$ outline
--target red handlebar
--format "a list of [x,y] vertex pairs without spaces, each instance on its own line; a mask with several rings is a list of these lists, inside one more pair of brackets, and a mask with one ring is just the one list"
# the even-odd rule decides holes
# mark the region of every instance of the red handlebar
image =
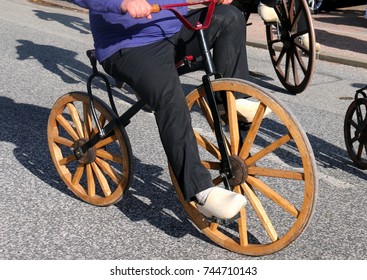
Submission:
[[[184,3],[170,4],[159,6],[161,5],[156,4],[152,4],[152,8],[151,13],[156,13],[162,10],[169,10],[174,13],[177,18],[183,23],[185,27],[191,30],[199,30],[206,29],[210,24],[215,7],[219,0],[203,0],[203,1]],[[179,7],[196,5],[200,5],[199,4],[208,6],[208,10],[203,24],[199,23],[195,26],[194,26],[188,21],[187,21],[185,17],[176,10],[173,8]]]

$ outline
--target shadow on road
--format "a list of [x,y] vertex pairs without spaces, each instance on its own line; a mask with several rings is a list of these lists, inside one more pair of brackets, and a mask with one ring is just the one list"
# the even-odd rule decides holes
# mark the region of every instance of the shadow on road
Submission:
[[[51,187],[73,198],[78,199],[67,187],[61,179],[53,165],[49,152],[47,141],[47,125],[50,109],[28,104],[15,103],[12,99],[0,96],[0,110],[1,114],[0,125],[2,132],[0,135],[0,142],[8,142],[14,144],[15,147],[13,151],[15,157],[20,163],[37,177],[46,183]],[[195,236],[199,238],[205,238],[190,223],[179,202],[172,185],[158,178],[165,170],[156,165],[148,163],[144,163],[134,156],[134,164],[135,176],[130,190],[124,198],[115,205],[132,221],[146,220],[155,227],[171,236],[179,238],[188,234]],[[9,172],[15,172],[10,168],[8,168]],[[27,187],[27,182],[24,182],[24,187]],[[16,176],[21,176],[21,174],[16,174]]]
[[59,23],[64,25],[69,28],[74,29],[78,31],[82,34],[91,34],[89,22],[88,22],[83,19],[79,17],[72,16],[58,13],[53,13],[47,12],[40,10],[33,10],[33,11],[37,17],[38,16],[41,20],[50,21],[54,21],[59,22]]

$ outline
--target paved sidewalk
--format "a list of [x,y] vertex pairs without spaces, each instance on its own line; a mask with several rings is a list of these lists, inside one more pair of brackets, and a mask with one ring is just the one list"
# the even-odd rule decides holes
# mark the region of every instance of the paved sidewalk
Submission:
[[[313,16],[315,33],[317,42],[321,44],[321,51],[317,55],[317,59],[354,66],[358,67],[367,68],[367,20],[364,16],[366,5],[357,6],[337,9],[336,11],[324,12]],[[259,16],[255,13],[252,13],[248,22],[252,24],[247,28],[248,37],[247,39],[248,45],[263,48],[267,48],[266,40],[265,25]],[[87,11],[73,4],[71,0],[29,0],[29,1],[42,4],[85,12]]]

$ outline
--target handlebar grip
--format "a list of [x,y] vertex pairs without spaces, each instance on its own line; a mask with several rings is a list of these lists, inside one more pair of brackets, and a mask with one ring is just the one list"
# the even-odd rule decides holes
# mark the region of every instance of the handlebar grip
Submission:
[[151,12],[152,13],[157,13],[161,11],[161,8],[159,4],[152,4],[151,7],[152,5]]

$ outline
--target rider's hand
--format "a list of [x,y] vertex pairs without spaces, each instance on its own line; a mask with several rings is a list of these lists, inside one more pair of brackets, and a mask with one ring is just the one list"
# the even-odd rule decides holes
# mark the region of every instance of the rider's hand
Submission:
[[152,18],[151,13],[151,5],[145,0],[123,0],[121,4],[121,11],[124,13],[128,12],[130,16],[134,18],[140,18],[147,17],[145,18],[150,19]]

